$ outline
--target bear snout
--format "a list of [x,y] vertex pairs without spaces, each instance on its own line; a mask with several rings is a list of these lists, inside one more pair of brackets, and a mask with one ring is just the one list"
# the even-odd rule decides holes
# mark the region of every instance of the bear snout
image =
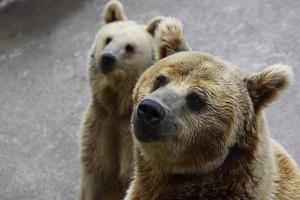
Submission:
[[104,74],[106,74],[110,72],[115,68],[115,64],[117,63],[117,59],[116,58],[113,54],[109,53],[106,53],[102,55],[100,61],[99,65],[101,70]]
[[155,101],[151,99],[143,99],[145,100],[141,101],[136,110],[134,118],[134,133],[137,139],[142,142],[147,142],[156,141],[162,138],[163,136],[160,132],[162,121],[164,121],[165,116],[166,112],[162,105]]
[[163,119],[165,115],[165,111],[163,107],[157,102],[153,100],[149,99],[144,99],[138,106],[137,111],[137,115],[139,122],[140,120],[144,127],[151,127],[157,124]]

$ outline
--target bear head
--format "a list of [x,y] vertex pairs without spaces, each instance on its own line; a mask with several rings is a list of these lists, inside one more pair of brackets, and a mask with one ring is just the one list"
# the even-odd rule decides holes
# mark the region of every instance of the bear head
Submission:
[[135,86],[133,97],[134,108],[132,116],[132,126],[135,145],[138,150],[139,157],[141,157],[152,166],[158,167],[158,171],[177,173],[206,173],[218,168],[235,149],[246,151],[255,148],[255,142],[253,142],[258,124],[262,108],[275,99],[288,85],[292,74],[289,68],[281,65],[273,65],[256,74],[248,74],[241,71],[239,67],[206,53],[190,51],[182,36],[181,25],[178,21],[170,19],[162,22],[157,31],[158,41],[157,57],[162,59],[146,70]]
[[102,93],[98,91],[104,89],[102,88],[108,86],[117,90],[121,85],[129,87],[134,84],[141,73],[154,62],[154,39],[153,39],[155,28],[162,19],[162,17],[157,17],[151,20],[147,26],[139,24],[134,21],[129,21],[124,13],[123,7],[121,3],[117,1],[111,1],[105,6],[103,14],[104,23],[97,34],[89,54],[89,76],[93,94],[101,98]]

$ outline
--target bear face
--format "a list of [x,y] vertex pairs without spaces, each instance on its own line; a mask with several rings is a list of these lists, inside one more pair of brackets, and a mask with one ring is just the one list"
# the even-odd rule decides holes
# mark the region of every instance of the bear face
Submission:
[[[197,52],[180,52],[160,60],[142,75],[135,88],[133,97],[134,109],[132,117],[133,131],[137,147],[146,161],[153,164],[150,166],[159,167],[158,171],[177,173],[208,173],[221,165],[235,147],[242,149],[256,144],[251,143],[252,138],[245,138],[257,125],[255,119],[259,117],[260,110],[277,96],[288,85],[291,73],[289,69],[282,66],[271,66],[259,74],[251,75],[245,74],[236,66],[208,54]],[[166,56],[164,48],[173,48],[175,53],[178,46],[170,43],[167,45],[161,45],[159,50],[161,59]],[[169,39],[166,41],[175,41]]]
[[139,73],[145,70],[146,67],[150,65],[153,61],[153,55],[152,44],[151,44],[153,40],[151,35],[145,31],[143,27],[132,21],[122,21],[107,24],[101,28],[97,36],[95,44],[93,50],[93,59],[94,64],[98,69],[99,73],[108,76],[113,76],[119,73]]
[[[147,26],[138,24],[134,21],[129,21],[124,13],[122,4],[117,1],[111,1],[106,6],[104,10],[104,24],[100,29],[97,34],[91,49],[89,59],[89,77],[93,96],[103,105],[107,105],[111,99],[110,97],[106,97],[110,100],[105,101],[106,98],[103,91],[108,88],[110,94],[113,93],[118,93],[122,90],[128,94],[133,87],[139,76],[142,72],[154,62],[154,54],[153,45],[154,41],[153,37],[154,31],[159,22],[161,21],[162,17],[157,17],[150,21]],[[130,105],[127,102],[125,107]],[[128,84],[124,84],[125,81]]]
[[195,167],[202,172],[210,170],[220,165],[228,153],[229,149],[236,140],[236,128],[244,124],[243,115],[250,115],[246,112],[251,108],[251,102],[242,78],[240,78],[246,76],[235,67],[208,54],[198,53],[185,52],[173,55],[155,64],[150,70],[145,73],[141,79],[146,81],[139,82],[136,87],[134,98],[135,107],[133,117],[133,126],[135,136],[140,143],[145,154],[151,154],[149,158],[155,157],[161,163],[165,164],[167,168],[180,171],[188,168],[191,173],[191,166]]

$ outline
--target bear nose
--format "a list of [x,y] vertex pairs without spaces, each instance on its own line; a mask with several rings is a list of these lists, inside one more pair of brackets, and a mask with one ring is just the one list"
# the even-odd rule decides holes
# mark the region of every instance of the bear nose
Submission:
[[163,107],[157,102],[153,100],[149,99],[145,99],[138,105],[137,112],[137,117],[138,119],[142,124],[143,125],[148,127],[151,126],[158,124],[165,116],[165,111]]
[[109,53],[106,53],[102,55],[101,60],[100,66],[102,71],[105,72],[110,72],[113,68],[116,62],[116,58],[113,54]]

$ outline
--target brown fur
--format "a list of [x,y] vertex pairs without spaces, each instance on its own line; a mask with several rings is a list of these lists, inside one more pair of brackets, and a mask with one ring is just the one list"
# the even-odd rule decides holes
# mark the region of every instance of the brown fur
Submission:
[[[272,66],[257,74],[248,75],[240,71],[238,67],[208,54],[197,52],[182,52],[173,55],[159,61],[143,74],[135,87],[133,96],[134,106],[134,111],[141,100],[148,98],[157,98],[166,103],[167,96],[165,94],[177,96],[176,101],[172,101],[173,107],[178,100],[181,114],[176,116],[179,122],[177,129],[178,133],[172,139],[147,143],[134,139],[134,149],[135,167],[134,178],[127,192],[126,200],[180,200],[193,199],[210,200],[214,199],[243,200],[280,200],[300,200],[300,173],[295,163],[279,144],[270,138],[266,125],[263,108],[277,97],[289,85],[291,72],[288,68],[278,65]],[[199,92],[204,91],[205,106],[196,114],[186,109],[184,98],[193,87]],[[169,77],[170,81],[167,85],[157,91],[153,91],[153,84],[156,78],[162,74]],[[158,57],[162,58],[167,55],[161,50]],[[165,23],[158,30],[164,30]],[[133,114],[133,124],[137,115]],[[175,21],[171,26],[177,26]],[[167,134],[169,130],[162,130]]]
[[156,32],[156,36],[157,44],[156,46],[157,50],[155,51],[159,52],[156,55],[158,60],[174,53],[175,52],[183,51],[187,51],[191,49],[190,48],[187,42],[183,39],[182,28],[182,24],[178,21],[171,19],[166,19],[162,22],[161,26],[159,26],[157,31]]
[[[130,119],[132,103],[131,98],[133,88],[141,72],[153,63],[153,37],[155,26],[159,23],[161,18],[158,17],[151,21],[147,27],[143,25],[139,25],[132,21],[123,21],[127,18],[124,13],[122,5],[116,1],[111,1],[106,6],[104,12],[105,25],[100,30],[91,49],[89,63],[89,76],[92,95],[92,99],[84,118],[82,126],[81,160],[82,164],[81,200],[118,200],[123,198],[133,172],[132,159],[133,149],[132,138],[130,132]],[[109,48],[108,52],[112,51],[119,52],[120,56],[115,55],[118,58],[116,70],[104,75],[100,70],[99,61],[106,48]],[[128,41],[135,47],[134,52],[129,54],[119,50],[124,48]],[[111,37],[111,42],[105,46],[105,38]]]

